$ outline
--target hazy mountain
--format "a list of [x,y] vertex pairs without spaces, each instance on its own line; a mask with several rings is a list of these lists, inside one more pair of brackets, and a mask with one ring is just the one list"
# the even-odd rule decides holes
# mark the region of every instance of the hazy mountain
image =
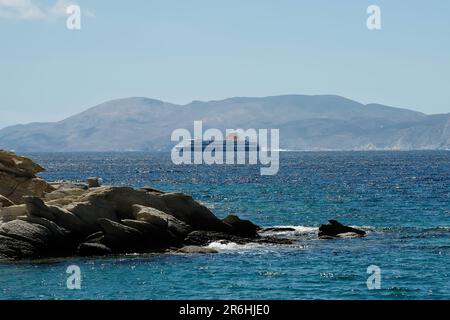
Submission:
[[61,121],[52,123],[36,123],[12,126],[0,130],[0,148],[22,151],[95,151],[168,150],[176,143],[170,141],[171,132],[177,128],[185,128],[192,131],[194,120],[203,120],[205,128],[212,127],[221,129],[252,128],[280,128],[280,147],[284,149],[309,150],[353,150],[386,149],[404,150],[417,149],[450,149],[450,114],[428,115],[418,112],[375,104],[364,105],[342,97],[330,95],[313,96],[297,95],[286,95],[261,98],[234,98],[208,102],[194,101],[187,105],[178,105],[147,98],[129,98],[109,101]]

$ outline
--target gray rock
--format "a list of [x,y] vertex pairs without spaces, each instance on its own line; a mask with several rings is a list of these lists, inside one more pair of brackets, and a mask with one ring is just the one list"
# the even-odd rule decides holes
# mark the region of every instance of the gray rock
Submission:
[[47,249],[51,240],[52,234],[50,230],[41,225],[31,223],[21,220],[14,220],[3,224],[0,228],[0,234],[15,239],[27,242],[38,248],[42,250]]
[[127,226],[138,230],[142,233],[143,237],[142,243],[143,247],[150,249],[160,248],[175,247],[181,246],[181,240],[175,235],[167,228],[161,228],[158,226],[148,222],[143,221],[131,220],[126,220],[126,219],[121,222]]
[[206,254],[217,253],[219,252],[215,250],[210,248],[197,246],[186,246],[177,250],[177,252],[181,253],[192,254]]
[[39,258],[39,250],[34,246],[28,242],[0,234],[0,258],[16,259],[20,259]]
[[99,219],[98,222],[104,234],[103,243],[114,251],[121,251],[130,252],[142,247],[143,234],[139,230],[108,219]]
[[187,224],[179,220],[172,215],[166,213],[161,211],[154,208],[135,205],[133,207],[134,213],[137,219],[141,221],[145,221],[155,225],[161,228],[166,228],[178,237],[183,239],[186,235],[192,231],[192,228]]
[[77,235],[85,236],[91,233],[100,230],[96,222],[91,225],[84,222],[79,218],[75,215],[69,211],[55,206],[48,206],[40,199],[36,197],[26,197],[25,199],[27,210],[29,216],[43,218],[55,222],[59,226],[68,230]]

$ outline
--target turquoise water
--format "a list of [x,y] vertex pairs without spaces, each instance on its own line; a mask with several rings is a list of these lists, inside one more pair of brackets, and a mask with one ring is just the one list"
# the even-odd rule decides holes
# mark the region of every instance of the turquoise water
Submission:
[[[43,175],[48,180],[69,179],[82,180],[91,175],[103,177],[104,184],[142,186],[148,185],[165,190],[175,190],[189,193],[208,206],[220,217],[232,213],[251,220],[262,226],[294,226],[296,231],[279,234],[297,240],[294,246],[245,246],[213,244],[221,253],[213,255],[186,255],[176,254],[139,256],[135,255],[93,259],[77,258],[61,261],[0,264],[0,298],[5,299],[302,299],[450,299],[450,152],[419,152],[338,152],[282,153],[280,163],[280,170],[277,176],[259,176],[259,166],[173,166],[167,154],[123,153],[110,153],[34,154],[29,155],[48,168]],[[317,226],[329,219],[337,219],[346,224],[363,228],[368,231],[368,237],[360,239],[317,240]],[[83,273],[81,290],[69,290],[66,286],[66,267],[73,264],[78,265]],[[368,265],[380,266],[381,272],[381,290],[368,290],[366,283]]]

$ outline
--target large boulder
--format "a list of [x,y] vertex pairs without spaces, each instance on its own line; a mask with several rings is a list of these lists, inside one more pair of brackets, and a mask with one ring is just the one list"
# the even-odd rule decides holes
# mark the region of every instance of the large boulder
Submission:
[[140,248],[142,243],[143,238],[143,234],[139,230],[108,219],[99,219],[98,222],[104,234],[103,238],[102,243],[116,252],[131,252]]
[[85,201],[94,202],[103,201],[106,203],[113,203],[121,219],[131,217],[129,218],[134,218],[132,215],[132,206],[136,204],[155,208],[166,213],[168,209],[163,201],[157,196],[141,190],[137,190],[130,187],[100,187],[102,188],[97,188],[80,198],[80,201]]
[[322,238],[337,237],[364,237],[366,234],[366,232],[362,230],[346,226],[335,220],[329,220],[329,223],[320,226],[318,236]]
[[0,228],[0,234],[8,237],[27,242],[39,249],[42,250],[46,249],[49,246],[52,234],[47,228],[41,225],[31,223],[21,220],[14,220],[3,224]]
[[241,220],[238,216],[234,215],[228,215],[225,219],[221,220],[225,223],[231,226],[230,234],[231,233],[239,236],[251,238],[259,236],[258,235],[258,230],[262,229],[248,220]]
[[8,259],[24,259],[39,258],[39,250],[34,246],[28,242],[0,234],[0,257]]
[[0,150],[0,171],[12,174],[12,175],[17,176],[32,178],[38,173],[44,171],[45,169],[28,158],[16,155],[15,153],[2,150]]
[[175,235],[167,228],[161,228],[158,226],[148,222],[135,220],[130,220],[126,219],[121,221],[124,225],[132,228],[137,230],[141,232],[143,236],[142,241],[142,247],[148,250],[164,248],[171,247],[177,247],[181,246],[181,240]]
[[161,211],[154,208],[137,205],[133,205],[134,214],[137,220],[147,222],[159,227],[167,229],[178,237],[183,239],[192,231],[192,227],[171,215]]
[[168,193],[160,195],[160,196],[169,210],[171,215],[189,225],[195,230],[217,231],[226,232],[230,231],[230,226],[224,223],[213,214],[208,208],[194,200],[192,197],[182,193]]
[[165,206],[164,201],[157,196],[146,192],[128,187],[102,187],[93,189],[89,192],[81,196],[73,203],[64,208],[74,213],[81,219],[90,224],[94,223],[99,219],[105,218],[110,220],[117,221],[124,219],[135,219],[134,212],[132,206],[136,204],[155,208],[164,212],[168,212],[168,208]]
[[4,222],[6,222],[14,220],[21,216],[23,216],[27,214],[27,210],[26,205],[22,204],[24,205],[17,205],[11,206],[4,208],[0,208],[0,219]]
[[53,191],[53,187],[42,179],[36,176],[37,173],[44,171],[42,167],[35,163],[29,158],[18,156],[11,152],[0,150],[0,194],[6,197],[15,204],[23,204],[23,196],[35,196],[42,197],[47,193]]
[[74,214],[68,210],[54,206],[48,206],[40,199],[36,197],[26,197],[25,200],[26,202],[27,212],[29,216],[43,218],[51,221],[55,223],[59,226],[65,229],[71,231],[75,235],[82,237],[92,233],[96,231],[101,230],[96,222],[92,225],[87,224]]

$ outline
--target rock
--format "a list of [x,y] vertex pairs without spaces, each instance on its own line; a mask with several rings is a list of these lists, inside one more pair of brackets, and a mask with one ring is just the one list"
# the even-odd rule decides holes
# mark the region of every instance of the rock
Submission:
[[87,191],[81,188],[62,188],[54,191],[45,195],[45,201],[50,205],[64,206],[76,201],[80,197],[86,193]]
[[21,220],[14,220],[3,224],[0,228],[0,234],[7,237],[27,242],[40,250],[45,250],[49,245],[52,235],[50,231],[46,228],[41,225],[31,223]]
[[73,254],[77,246],[77,240],[70,231],[57,225],[57,224],[44,218],[42,218],[31,216],[27,216],[23,217],[19,217],[18,220],[22,220],[31,224],[38,225],[44,227],[50,231],[50,237],[48,240],[48,244],[46,248],[47,252],[46,253],[47,255],[56,256],[68,256]]
[[87,236],[83,242],[95,242],[99,243],[102,241],[100,240],[104,238],[104,233],[103,231],[100,231],[90,234],[88,237]]
[[120,221],[116,212],[114,205],[105,202],[99,201],[85,201],[83,202],[75,202],[63,207],[63,208],[71,213],[83,222],[91,232],[92,231],[98,230],[97,226],[97,221],[100,219],[106,219],[118,222]]
[[226,241],[234,242],[240,244],[244,244],[252,241],[251,240],[226,233],[213,231],[197,231],[190,232],[183,242],[188,245],[202,246],[206,246],[213,242],[223,240],[228,240]]
[[78,182],[68,181],[62,180],[64,181],[49,182],[49,183],[55,190],[59,191],[63,191],[69,189],[69,190],[74,189],[79,189],[87,191],[88,190],[88,186],[87,183]]
[[19,217],[18,220],[21,220],[26,222],[43,226],[51,232],[53,239],[64,241],[62,240],[67,240],[67,238],[71,236],[71,232],[70,231],[59,226],[55,223],[51,221],[44,218],[42,218],[31,216],[26,216],[24,217]]
[[5,256],[9,259],[24,259],[39,258],[39,250],[28,242],[13,238],[0,234],[0,256],[4,258]]
[[161,195],[160,198],[164,200],[165,204],[170,211],[170,214],[189,225],[195,230],[217,231],[226,232],[230,230],[230,227],[217,218],[209,209],[197,202],[190,196],[180,193],[167,193]]
[[258,243],[270,244],[285,245],[290,245],[294,244],[294,241],[290,239],[276,237],[268,236],[261,236],[263,237],[253,239],[253,242]]
[[106,246],[100,243],[83,243],[78,246],[78,247],[77,251],[80,256],[102,256],[107,255],[112,253],[112,250]]
[[269,237],[247,238],[234,235],[228,233],[209,231],[193,231],[185,238],[184,242],[186,245],[207,246],[212,242],[223,241],[233,242],[238,244],[257,243],[271,244],[288,245],[293,244],[293,240],[275,237]]
[[135,229],[139,231],[143,234],[143,242],[142,244],[145,248],[150,249],[160,248],[175,247],[181,246],[181,239],[177,238],[168,228],[161,228],[150,223],[144,221],[130,220],[124,219],[126,220],[122,220],[122,223],[127,226]]
[[87,180],[88,188],[96,188],[101,187],[100,180],[98,177],[89,177]]
[[11,221],[16,219],[20,216],[23,216],[27,214],[27,210],[26,205],[15,205],[8,207],[4,208],[0,208],[0,219],[4,222],[6,222]]
[[289,227],[270,227],[268,228],[263,228],[259,230],[260,233],[271,232],[285,232],[296,231],[296,229]]
[[0,194],[7,198],[12,202],[16,204],[23,204],[23,197],[28,195],[42,197],[48,192],[53,191],[53,187],[40,178],[36,177],[36,174],[44,170],[43,168],[28,158],[18,156],[13,153],[0,150]]
[[6,172],[11,174],[15,176],[33,178],[36,174],[45,170],[39,165],[35,163],[30,159],[25,157],[17,156],[15,153],[2,150],[0,150],[0,171]]
[[3,208],[8,207],[16,205],[15,204],[7,198],[1,195],[0,196],[0,209]]
[[238,216],[234,215],[230,215],[221,221],[231,226],[230,234],[231,233],[240,236],[249,238],[253,238],[258,236],[257,232],[261,229],[260,227],[252,223],[251,221],[247,220],[241,220]]
[[114,221],[118,221],[124,219],[135,219],[132,206],[137,204],[143,206],[152,207],[164,212],[169,212],[169,209],[165,205],[164,201],[158,196],[154,195],[127,187],[101,187],[94,189],[82,196],[78,200],[80,203],[84,203],[84,207],[77,212],[74,208],[77,204],[75,203],[65,208],[73,212],[82,219],[90,223],[94,220],[101,218],[106,218]]
[[158,195],[164,194],[165,192],[159,190],[148,186],[143,186],[145,187],[140,188],[140,190],[153,194]]
[[0,194],[6,197],[16,204],[23,204],[23,196],[32,196],[43,197],[46,193],[54,190],[43,180],[39,178],[34,178],[16,177],[5,173],[0,171]]
[[367,234],[366,233],[365,231],[346,226],[342,224],[335,220],[329,220],[329,224],[319,226],[319,237],[323,238],[326,237],[336,237],[340,235],[340,234],[353,233],[357,235],[359,237],[363,237]]
[[149,222],[162,228],[166,228],[178,237],[184,239],[193,229],[187,224],[179,220],[173,216],[161,211],[154,208],[137,205],[133,205],[133,209],[137,220]]
[[217,253],[219,252],[211,248],[196,246],[186,246],[177,250],[177,252],[181,253],[194,254],[206,254]]
[[131,251],[141,247],[140,243],[143,239],[143,234],[136,229],[108,219],[99,219],[98,222],[100,226],[104,233],[103,243],[110,248],[115,251],[126,252],[131,252]]
[[98,224],[88,225],[75,215],[69,211],[55,206],[47,206],[41,199],[34,197],[27,197],[25,198],[28,215],[30,216],[43,218],[54,222],[59,226],[70,231],[75,235],[82,237],[92,233],[99,230]]

